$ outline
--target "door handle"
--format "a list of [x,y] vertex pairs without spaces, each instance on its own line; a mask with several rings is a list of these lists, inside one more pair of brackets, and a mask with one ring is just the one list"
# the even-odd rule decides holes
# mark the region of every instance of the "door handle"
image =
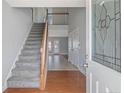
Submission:
[[83,66],[83,67],[88,68],[88,63],[84,63]]
[[79,67],[89,68],[88,67],[88,63],[84,63],[84,64]]

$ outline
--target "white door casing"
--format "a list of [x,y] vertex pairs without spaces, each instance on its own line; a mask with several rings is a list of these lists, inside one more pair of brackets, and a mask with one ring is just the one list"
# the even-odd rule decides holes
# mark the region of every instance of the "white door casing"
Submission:
[[87,57],[86,61],[88,64],[88,68],[86,68],[86,90],[87,92],[85,93],[121,93],[121,75],[120,73],[109,68],[105,66],[93,61],[91,57],[92,55],[91,51],[92,47],[91,43],[92,43],[91,39],[92,37],[91,33],[92,29],[91,31],[92,26],[91,15],[92,17],[91,12],[92,12],[91,5],[91,1],[93,0],[86,0],[86,55],[88,55],[88,59]]

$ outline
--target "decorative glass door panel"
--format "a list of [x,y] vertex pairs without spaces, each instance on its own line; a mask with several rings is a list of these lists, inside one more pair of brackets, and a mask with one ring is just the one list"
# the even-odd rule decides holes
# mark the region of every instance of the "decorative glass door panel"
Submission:
[[115,70],[120,72],[121,70],[121,37],[121,28],[120,30],[121,22],[120,5],[120,0],[92,0],[92,60],[99,63],[104,65]]

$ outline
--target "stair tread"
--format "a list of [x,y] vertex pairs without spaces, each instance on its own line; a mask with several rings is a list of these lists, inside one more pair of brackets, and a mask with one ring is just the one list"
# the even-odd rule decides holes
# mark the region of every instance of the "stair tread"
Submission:
[[43,32],[37,31],[33,31],[35,30],[31,31],[29,35],[38,35],[42,36],[43,34]]
[[23,49],[25,50],[21,50],[23,51],[20,53],[25,54],[31,53],[32,55],[35,54],[33,55],[38,54],[40,54],[40,50],[28,49]]
[[30,49],[41,48],[41,45],[35,46],[31,45],[33,46],[27,45],[26,46],[25,44],[24,49]]
[[24,63],[19,62],[15,64],[17,65],[15,66],[20,67],[26,66],[29,67],[34,67],[39,68],[40,67],[40,63],[35,64],[37,63],[35,62],[31,63],[27,62],[29,63],[26,63],[22,62]]
[[43,39],[27,39],[26,42],[30,42],[35,43],[40,42],[41,44],[42,40]]
[[40,67],[38,68],[27,66],[24,66],[20,67],[16,67],[12,70],[15,71],[13,70],[19,71],[17,70],[22,71],[39,71]]
[[23,77],[13,76],[9,78],[8,81],[27,81],[25,82],[32,81],[39,81],[40,78],[38,77]]
[[[32,56],[35,55],[33,56],[38,55],[40,54],[40,47],[39,49],[35,49],[34,47],[34,49],[30,48],[27,49],[26,47],[24,50],[23,48],[21,55],[26,55],[24,56],[30,55]],[[31,54],[26,54],[29,53]],[[23,51],[24,51],[24,52],[23,53]]]
[[19,57],[19,58],[22,57],[26,58],[26,57],[30,58],[28,57],[35,58],[39,58],[41,56],[37,54],[26,54],[22,53]]
[[34,60],[33,62],[33,60],[29,62],[30,61],[24,61],[20,60],[15,62],[18,64],[19,63],[27,63],[25,64],[29,63],[33,63],[38,64],[40,63],[40,60],[36,60],[38,61]]
[[41,43],[41,40],[33,41],[27,40],[26,43]]
[[38,36],[40,37],[28,37],[28,39],[42,39],[42,36]]
[[28,38],[42,38],[42,36],[38,35],[37,36],[35,35],[29,35]]

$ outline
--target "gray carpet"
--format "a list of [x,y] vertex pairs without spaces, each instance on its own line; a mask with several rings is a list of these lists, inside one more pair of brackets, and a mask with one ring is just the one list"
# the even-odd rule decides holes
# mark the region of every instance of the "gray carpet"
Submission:
[[44,29],[45,24],[41,24],[35,23],[33,25],[30,33],[21,52],[21,55],[19,55],[19,59],[16,63],[16,65],[14,69],[12,71],[12,76],[8,79],[7,84],[8,87],[11,88],[38,88],[40,85],[40,81],[39,83],[40,77],[40,49],[41,45],[42,33]]

